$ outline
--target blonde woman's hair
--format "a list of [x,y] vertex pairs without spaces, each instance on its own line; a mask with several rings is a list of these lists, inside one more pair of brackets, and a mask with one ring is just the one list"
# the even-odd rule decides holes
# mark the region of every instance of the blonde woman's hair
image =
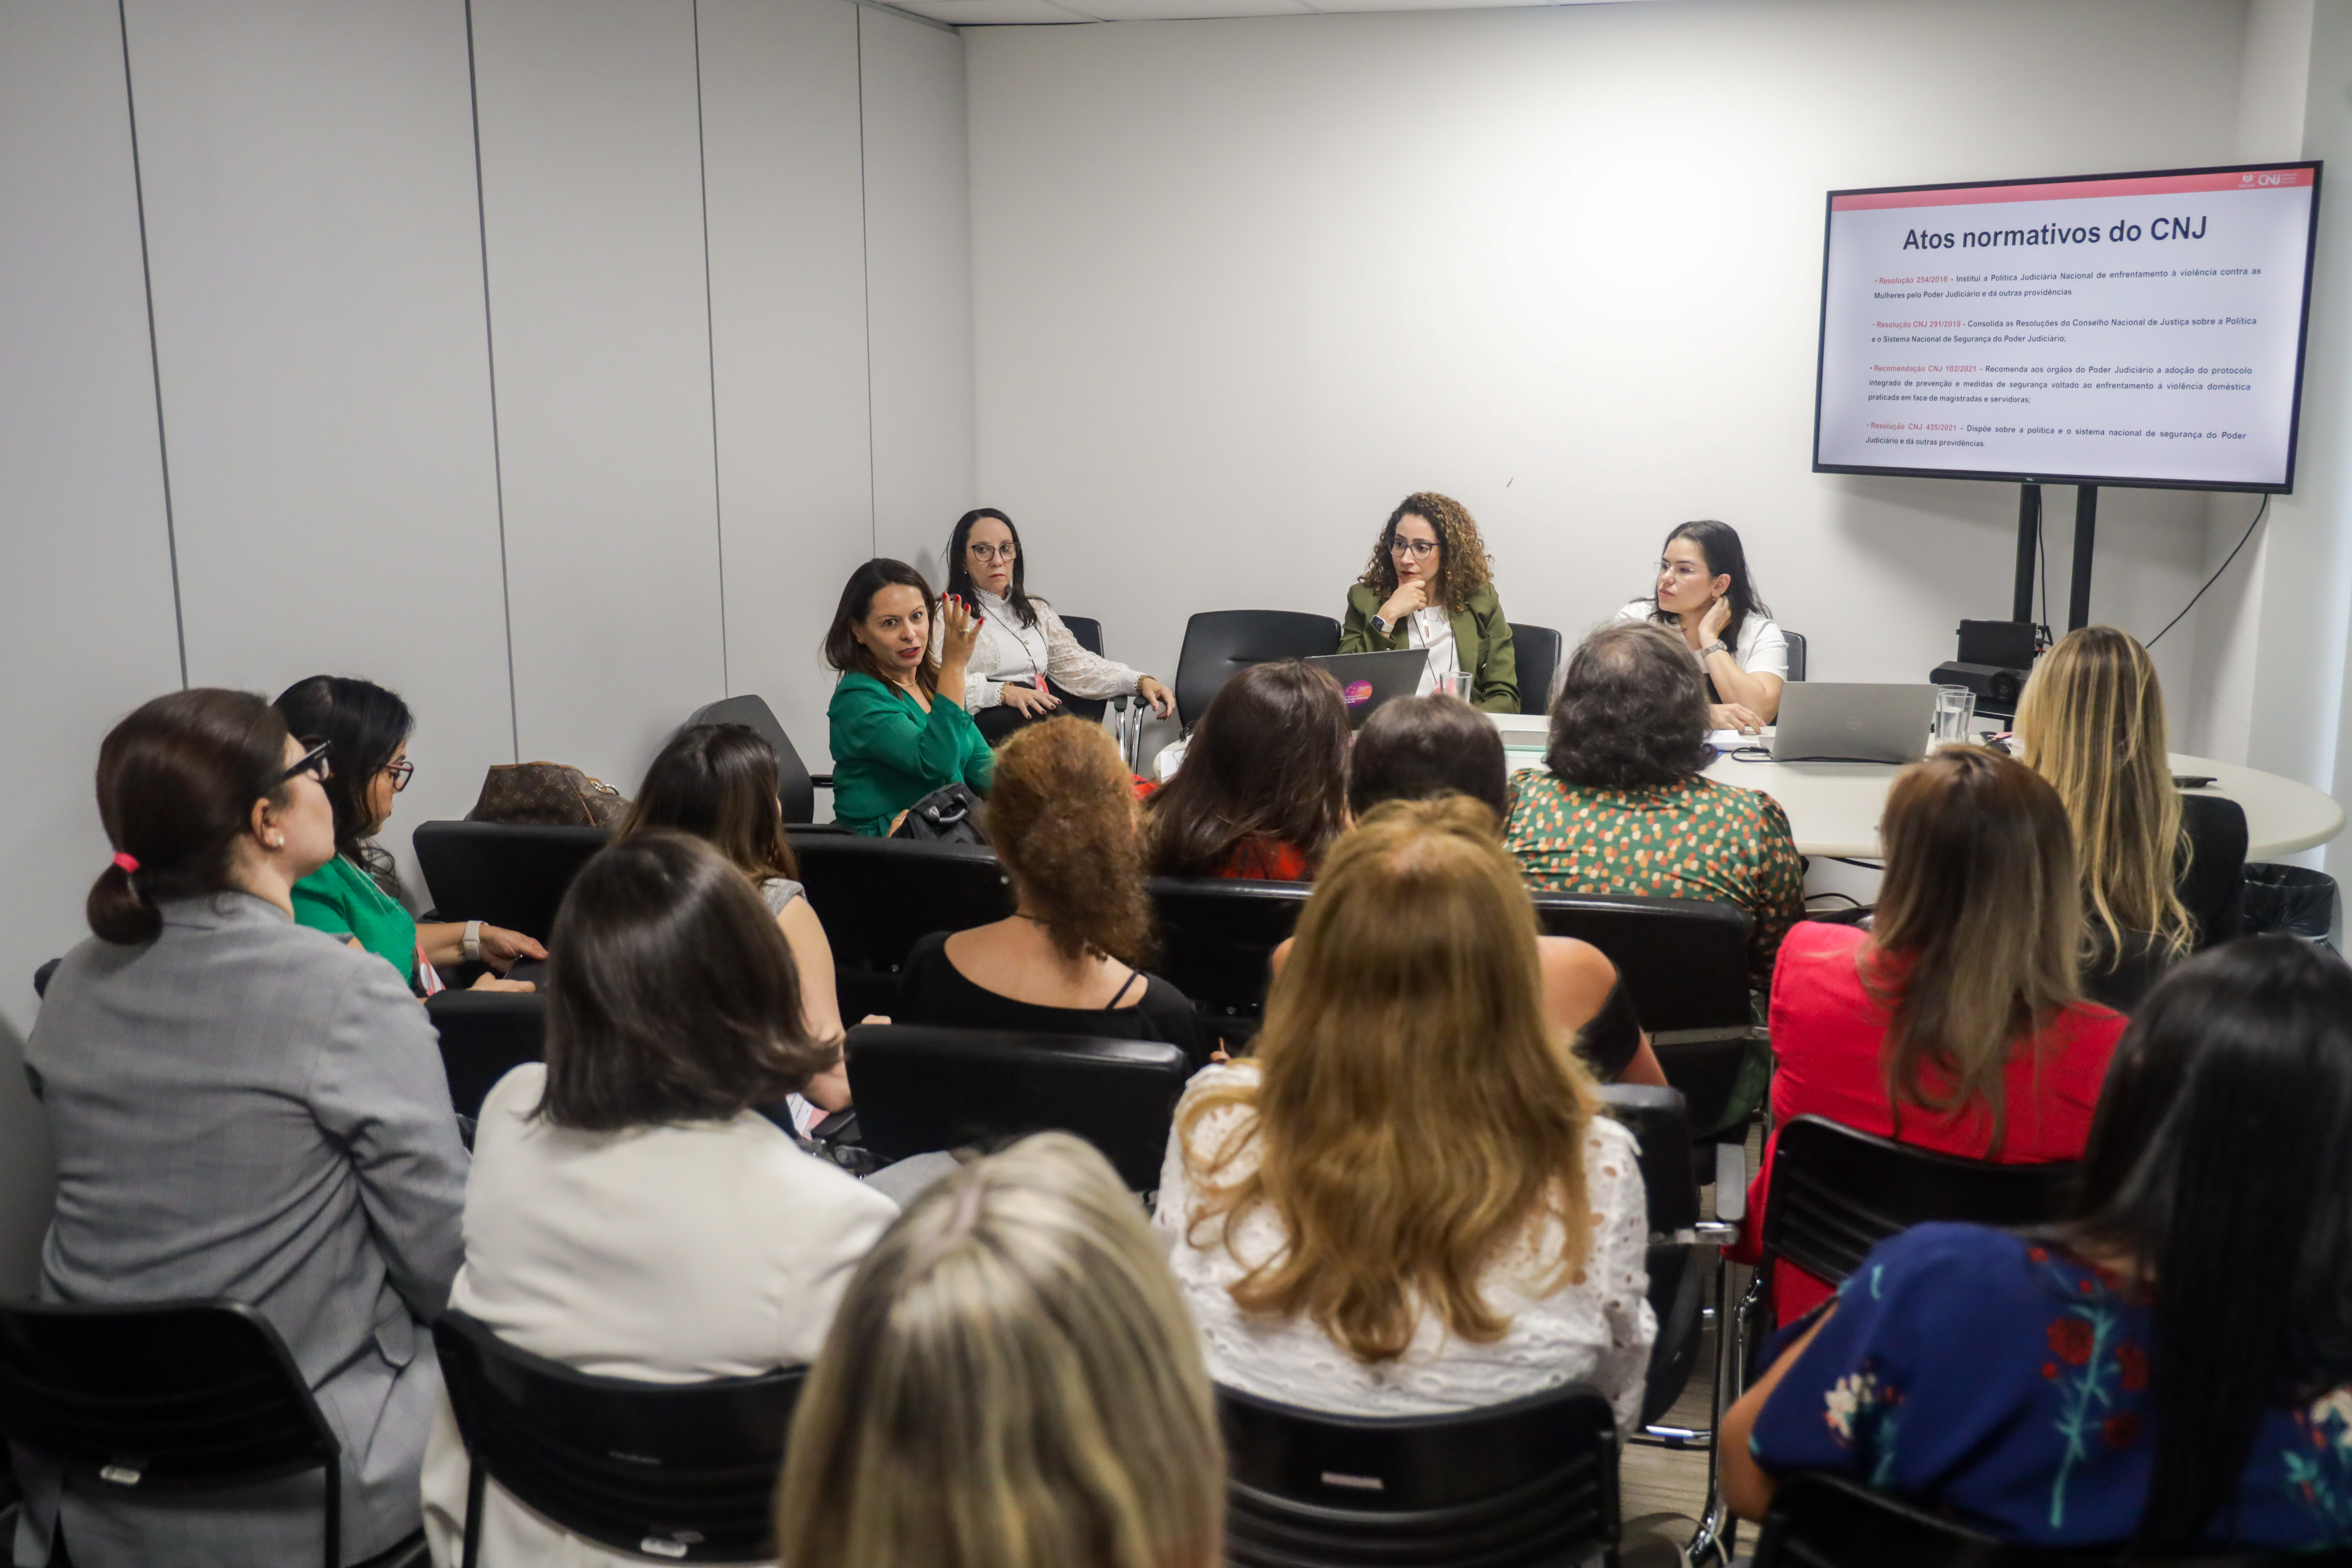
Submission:
[[1221,1559],[1225,1462],[1196,1331],[1139,1205],[1099,1153],[1072,1135],[1045,1132],[966,1166],[925,1192],[889,1228],[850,1280],[796,1413],[782,1476],[777,1528],[782,1563],[802,1568],[1213,1568]]
[[[1381,805],[1337,843],[1298,924],[1296,948],[1272,989],[1257,1051],[1260,1079],[1202,1090],[1179,1112],[1180,1142],[1201,1200],[1185,1220],[1194,1230],[1221,1222],[1229,1251],[1237,1222],[1261,1205],[1274,1211],[1288,1245],[1230,1288],[1245,1312],[1306,1318],[1362,1363],[1393,1361],[1408,1349],[1425,1310],[1460,1339],[1492,1343],[1509,1330],[1480,1289],[1486,1270],[1549,1220],[1565,1234],[1557,1280],[1581,1279],[1591,1233],[1583,1148],[1596,1100],[1590,1071],[1545,1020],[1533,904],[1483,804],[1452,797]],[[1234,1103],[1255,1112],[1213,1150],[1196,1147],[1202,1118]],[[1260,1158],[1246,1175],[1226,1173],[1253,1143]]]
[[1897,775],[1880,826],[1885,868],[1871,935],[1857,959],[1865,986],[1892,1015],[1881,1055],[1885,1088],[1899,1130],[1905,1105],[1948,1116],[1981,1105],[1990,1117],[1990,1150],[1998,1154],[2006,1131],[2005,1070],[2015,1049],[2040,1049],[2040,1037],[2060,1009],[2079,999],[2079,961],[2083,919],[2067,814],[2052,786],[2021,762],[1978,745],[1949,745]]
[[2193,941],[2193,921],[2177,894],[2177,878],[2188,851],[2179,795],[2171,780],[2163,697],[2152,659],[2137,639],[2113,626],[2093,626],[2072,631],[2042,657],[2023,694],[2016,721],[2025,762],[2055,787],[2072,824],[2086,913],[2106,932],[2109,953],[2122,953],[2127,933],[2147,933],[2176,956]]
[[1360,582],[1372,588],[1383,602],[1396,592],[1399,584],[1391,549],[1398,526],[1405,516],[1419,516],[1428,522],[1441,542],[1437,600],[1450,613],[1459,610],[1468,599],[1492,583],[1492,567],[1476,524],[1466,506],[1448,497],[1433,492],[1415,492],[1399,504],[1382,529]]

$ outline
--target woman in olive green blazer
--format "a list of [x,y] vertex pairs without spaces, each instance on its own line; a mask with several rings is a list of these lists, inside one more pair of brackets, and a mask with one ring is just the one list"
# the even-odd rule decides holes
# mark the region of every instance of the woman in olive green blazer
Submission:
[[1350,588],[1339,651],[1355,653],[1426,647],[1431,661],[1418,691],[1427,695],[1441,675],[1458,672],[1469,678],[1463,698],[1480,710],[1514,713],[1521,710],[1511,629],[1493,585],[1490,568],[1475,521],[1460,503],[1442,495],[1423,491],[1408,497],[1390,517],[1362,578]]

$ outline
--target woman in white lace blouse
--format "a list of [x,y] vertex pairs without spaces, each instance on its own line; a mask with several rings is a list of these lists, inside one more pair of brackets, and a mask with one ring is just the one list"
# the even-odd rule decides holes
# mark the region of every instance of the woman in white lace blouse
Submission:
[[1018,535],[1005,513],[984,507],[968,512],[956,523],[947,554],[946,593],[962,599],[981,615],[979,637],[967,667],[964,705],[992,744],[1025,723],[1060,710],[1064,696],[1098,700],[1135,696],[1163,718],[1173,712],[1173,694],[1160,680],[1087,650],[1046,602],[1027,595]]
[[1622,1433],[1635,1426],[1655,1323],[1645,1300],[1646,1211],[1635,1142],[1623,1127],[1597,1112],[1590,1071],[1546,1024],[1533,909],[1482,807],[1450,797],[1381,805],[1339,841],[1324,862],[1289,961],[1274,984],[1255,1058],[1200,1073],[1179,1105],[1154,1221],[1171,1248],[1171,1265],[1202,1329],[1211,1376],[1219,1384],[1300,1406],[1343,1414],[1402,1415],[1474,1408],[1580,1381],[1611,1399]]

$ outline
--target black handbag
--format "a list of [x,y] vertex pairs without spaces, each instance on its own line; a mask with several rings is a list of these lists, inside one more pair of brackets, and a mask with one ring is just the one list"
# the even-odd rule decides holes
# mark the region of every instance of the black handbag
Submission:
[[988,840],[979,820],[980,798],[968,785],[958,782],[935,790],[911,805],[891,837],[898,838],[987,845]]

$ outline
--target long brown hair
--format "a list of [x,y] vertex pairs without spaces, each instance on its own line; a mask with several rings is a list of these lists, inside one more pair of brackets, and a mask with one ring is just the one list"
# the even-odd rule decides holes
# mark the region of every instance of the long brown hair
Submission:
[[[1180,1142],[1202,1198],[1187,1225],[1223,1224],[1229,1248],[1238,1220],[1262,1205],[1278,1217],[1288,1245],[1230,1288],[1244,1311],[1307,1318],[1360,1362],[1394,1361],[1410,1346],[1423,1310],[1436,1313],[1449,1332],[1476,1343],[1498,1341],[1510,1327],[1482,1294],[1484,1273],[1536,1226],[1556,1223],[1564,1237],[1559,1278],[1580,1278],[1591,1239],[1583,1146],[1596,1101],[1589,1071],[1546,1022],[1533,906],[1485,805],[1454,796],[1381,805],[1336,845],[1298,925],[1296,949],[1273,987],[1257,1050],[1262,1078],[1196,1093],[1179,1110]],[[1255,1112],[1212,1151],[1193,1147],[1203,1117],[1235,1103]],[[1235,1178],[1223,1173],[1253,1143],[1260,1152],[1255,1169]]]
[[798,868],[782,821],[779,792],[779,761],[772,743],[749,726],[729,723],[688,726],[675,734],[649,767],[615,840],[655,828],[672,828],[691,834],[709,843],[756,884],[774,876],[797,879]]
[[1212,1568],[1222,1561],[1225,1460],[1198,1333],[1141,1210],[1098,1152],[1070,1134],[1047,1131],[963,1167],[916,1197],[850,1277],[793,1420],[776,1513],[782,1561],[801,1568]]
[[2042,657],[2023,694],[2016,721],[2025,762],[2057,789],[2072,826],[2087,914],[2105,930],[2110,952],[2122,952],[2126,933],[2147,933],[2176,955],[2193,941],[2193,923],[2177,893],[2176,878],[2188,852],[2179,795],[2171,780],[2163,697],[2156,670],[2146,649],[2125,631],[2095,625],[2072,631]]
[[857,567],[845,585],[824,641],[824,655],[830,667],[843,673],[864,673],[891,687],[898,684],[893,676],[883,670],[854,630],[868,617],[874,597],[886,587],[910,586],[921,594],[928,624],[925,657],[916,661],[915,678],[926,692],[938,691],[938,667],[929,656],[939,632],[938,603],[924,576],[913,567],[895,559],[876,557]]
[[1469,598],[1492,583],[1492,568],[1477,527],[1468,510],[1455,500],[1433,492],[1415,492],[1398,505],[1385,524],[1360,583],[1372,588],[1383,602],[1398,589],[1392,548],[1397,527],[1405,516],[1419,516],[1428,522],[1440,542],[1440,570],[1436,583],[1439,602],[1450,613],[1459,610]]
[[1905,1104],[1946,1116],[1981,1103],[1991,1117],[1990,1150],[1997,1153],[2006,1132],[2004,1072],[2014,1049],[2039,1049],[2040,1035],[2058,1011],[2079,999],[2079,952],[2083,919],[2066,813],[2053,787],[2025,764],[1981,746],[1950,745],[1899,773],[1888,795],[1881,827],[1885,867],[1870,940],[1858,959],[1865,984],[1892,1015],[1881,1057],[1885,1086],[1898,1123]]
[[1256,839],[1295,846],[1314,867],[1345,822],[1346,772],[1349,736],[1344,701],[1336,679],[1320,668],[1295,659],[1252,665],[1234,674],[1218,691],[1194,730],[1177,776],[1149,798],[1150,858],[1154,875],[1206,877],[1218,875],[1244,840]]
[[1099,727],[1066,715],[1019,730],[997,752],[992,791],[982,808],[982,822],[1018,892],[1035,913],[1058,952],[1073,961],[1092,951],[1139,967],[1148,962],[1152,943],[1153,910],[1146,891],[1131,775],[1108,735]]

